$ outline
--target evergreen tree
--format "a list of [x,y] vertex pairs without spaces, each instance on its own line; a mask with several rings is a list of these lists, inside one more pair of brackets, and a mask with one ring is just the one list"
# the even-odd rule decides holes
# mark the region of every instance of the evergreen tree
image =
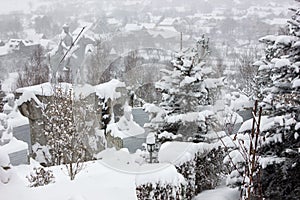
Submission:
[[213,79],[209,78],[213,71],[211,67],[206,65],[205,59],[209,53],[208,46],[208,40],[203,36],[197,43],[195,48],[190,49],[184,52],[179,52],[176,57],[172,62],[173,68],[170,70],[166,69],[162,71],[164,75],[160,81],[156,83],[156,88],[160,90],[162,94],[162,101],[160,105],[166,112],[166,115],[164,119],[163,127],[160,128],[160,132],[166,131],[170,133],[177,134],[183,133],[185,140],[193,138],[195,141],[199,139],[199,136],[207,133],[212,127],[213,123],[214,113],[210,111],[207,111],[214,102],[216,98],[216,92],[212,90],[217,90],[220,79]]
[[300,52],[300,8],[292,8],[293,16],[288,22],[288,26],[289,30],[287,34],[279,35],[270,35],[262,38],[261,41],[267,44],[265,57],[260,64],[259,71],[257,78],[258,89],[258,99],[260,99],[265,112],[269,117],[273,119],[273,123],[263,130],[262,134],[265,138],[265,142],[261,146],[260,152],[264,160],[268,161],[266,166],[262,170],[262,186],[263,196],[268,199],[280,198],[291,199],[297,199],[300,195],[300,185],[299,181],[300,161],[299,151],[300,143],[299,133],[300,129],[300,104],[299,100],[300,74],[299,70]]

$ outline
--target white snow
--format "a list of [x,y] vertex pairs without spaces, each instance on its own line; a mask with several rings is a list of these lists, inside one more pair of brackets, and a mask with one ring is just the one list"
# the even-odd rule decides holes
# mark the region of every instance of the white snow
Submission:
[[263,42],[275,42],[275,41],[277,37],[278,36],[272,35],[268,35],[266,36],[262,37],[258,40],[260,41]]
[[168,164],[162,163],[164,164],[158,163],[156,164],[149,164],[141,165],[135,180],[136,184],[136,185],[140,185],[150,183],[170,184],[176,186],[180,186],[181,184],[185,184],[185,180],[183,176],[177,172],[177,171],[174,165]]
[[278,36],[277,36],[275,41],[275,45],[279,45],[282,44],[287,46],[294,42],[295,41],[296,41],[299,39],[295,36],[284,35],[280,35]]
[[265,63],[259,60],[257,61],[255,61],[252,65],[256,66],[260,66],[264,64],[265,64]]
[[270,61],[273,63],[275,63],[275,68],[281,68],[287,66],[291,65],[290,64],[290,61],[287,59],[279,59],[275,58]]
[[37,85],[21,88],[19,88],[15,91],[18,93],[22,93],[22,94],[18,101],[18,105],[20,105],[24,102],[28,101],[32,99],[36,101],[36,103],[40,104],[40,102],[36,97],[36,95],[50,96],[54,94],[55,90],[54,88],[58,87],[62,89],[62,91],[67,91],[71,90],[74,92],[75,98],[84,98],[93,93],[96,93],[96,95],[102,98],[104,98],[114,100],[117,98],[121,97],[121,92],[116,90],[118,90],[118,88],[124,88],[126,84],[115,79],[113,79],[108,82],[94,86],[88,85],[89,84],[82,85],[78,85],[72,86],[72,84],[68,83],[64,83],[52,84],[48,82]]
[[[273,118],[266,116],[261,116],[261,125],[260,129],[261,131],[265,131],[269,129],[273,126],[274,126],[276,122],[278,123],[282,123],[282,118]],[[241,133],[246,131],[250,131],[252,129],[253,119],[248,119],[250,120],[245,121],[242,125],[238,131],[239,132]],[[258,120],[258,118],[255,119]]]
[[0,167],[4,167],[9,166],[10,162],[10,160],[8,154],[4,151],[0,151]]
[[285,158],[280,158],[276,157],[272,156],[274,157],[261,157],[259,160],[259,162],[262,167],[262,168],[266,168],[268,165],[276,163],[280,163],[285,161]]
[[241,163],[245,162],[245,160],[240,151],[241,150],[234,150],[230,152],[229,155],[228,157],[228,155],[224,158],[223,163],[228,164],[232,164],[231,161],[235,164],[240,163]]
[[38,105],[42,105],[42,103],[40,101],[35,95],[34,91],[26,90],[25,90],[16,102],[18,106],[22,105],[22,104],[31,100],[31,99],[35,101]]
[[223,78],[208,78],[204,80],[204,85],[205,83],[206,88],[210,89],[215,88],[219,88],[217,87],[223,86]]
[[220,187],[213,190],[207,190],[202,192],[197,196],[192,200],[238,200],[239,198],[239,193],[238,188],[230,188],[226,187],[222,186],[224,187]]
[[117,91],[117,88],[121,88],[125,87],[125,83],[115,79],[113,79],[108,82],[101,84],[100,84],[96,86],[95,87],[96,94],[100,97],[108,99],[109,97],[112,100],[114,100],[120,97],[121,97],[121,92]]
[[205,143],[199,143],[179,142],[175,141],[173,142],[167,142],[163,143],[158,153],[158,158],[159,162],[164,163],[171,163],[175,165],[179,165],[185,162],[192,160],[197,152],[205,154],[215,147],[211,144]]
[[300,79],[296,79],[291,83],[293,83],[292,87],[295,88],[296,88],[300,87]]
[[14,138],[11,138],[10,142],[2,146],[0,146],[0,151],[4,152],[8,154],[9,154],[20,151],[25,150],[29,149],[28,148],[28,144],[13,137]]
[[188,122],[205,121],[206,118],[214,115],[215,114],[211,111],[207,110],[199,112],[191,112],[183,114],[167,116],[167,122],[170,123],[182,122],[183,123]]
[[159,139],[164,138],[168,138],[174,140],[177,138],[181,138],[182,136],[183,135],[179,134],[176,135],[170,132],[165,131],[163,132],[159,134],[158,133],[158,137]]
[[130,112],[129,116],[130,114],[129,120],[124,114],[117,123],[114,123],[108,124],[107,131],[110,132],[111,136],[118,137],[122,139],[124,138],[131,137],[143,134],[146,131],[141,127],[135,122],[134,123],[132,115]]
[[146,139],[146,143],[149,144],[155,144],[155,133],[151,132],[147,135]]
[[9,92],[13,92],[14,91],[16,87],[16,83],[18,78],[18,73],[16,72],[12,72],[14,73],[9,73],[7,78],[2,82],[2,90],[7,93]]
[[[35,95],[50,96],[54,94],[55,90],[54,91],[55,85],[48,82],[37,85],[20,88],[19,88],[15,91],[18,93],[32,92]],[[60,89],[61,87],[63,91],[69,91],[72,87],[73,86],[69,83],[60,83],[55,86],[58,86]],[[28,96],[30,95],[28,94],[27,94]]]

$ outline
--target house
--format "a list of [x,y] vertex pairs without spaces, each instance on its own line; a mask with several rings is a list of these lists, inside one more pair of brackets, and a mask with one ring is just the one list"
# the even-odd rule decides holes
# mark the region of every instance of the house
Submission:
[[17,51],[25,53],[30,53],[34,51],[35,49],[39,47],[39,44],[31,40],[17,39],[10,39],[8,42],[8,46],[11,52]]

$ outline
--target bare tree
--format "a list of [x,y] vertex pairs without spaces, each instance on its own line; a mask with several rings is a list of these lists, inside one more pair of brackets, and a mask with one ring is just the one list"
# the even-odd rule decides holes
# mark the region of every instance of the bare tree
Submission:
[[43,49],[40,45],[33,53],[29,59],[27,63],[25,63],[23,69],[18,73],[19,75],[17,82],[17,88],[23,87],[40,84],[48,81],[49,73],[49,69],[46,63],[45,62],[44,51]]
[[[77,117],[84,115],[85,110],[79,107],[74,107],[74,97],[71,90],[69,91],[64,91],[64,88],[58,87],[53,89],[56,91],[45,108],[43,108],[44,124],[44,131],[47,141],[47,145],[49,146],[49,150],[51,157],[51,165],[59,165],[64,164],[66,167],[71,180],[74,180],[75,176],[80,172],[83,166],[83,161],[85,161],[86,151],[83,140],[83,134],[85,133],[85,129],[79,129],[79,125],[83,122]],[[75,108],[77,112],[73,112]]]

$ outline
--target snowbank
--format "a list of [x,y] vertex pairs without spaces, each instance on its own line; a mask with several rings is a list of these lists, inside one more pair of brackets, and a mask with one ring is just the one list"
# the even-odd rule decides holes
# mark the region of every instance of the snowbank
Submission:
[[2,152],[6,152],[4,153],[9,154],[20,151],[27,149],[28,149],[28,144],[13,137],[10,141],[10,142],[2,146],[0,146],[0,151]]
[[221,187],[213,190],[209,190],[201,192],[198,196],[197,196],[192,200],[238,200],[240,192],[239,193],[238,188],[231,188],[225,187]]
[[183,176],[177,172],[177,171],[174,165],[169,164],[165,163],[158,163],[154,164],[149,164],[141,165],[137,172],[136,179],[136,186],[141,185],[149,183],[170,184],[174,186],[180,186],[180,184],[184,184],[185,180]]
[[167,143],[163,143],[158,153],[158,159],[160,163],[171,163],[177,166],[178,166],[195,158],[196,153],[203,153],[203,154],[207,153],[213,149],[214,145],[206,143],[200,143],[180,142],[165,142]]

